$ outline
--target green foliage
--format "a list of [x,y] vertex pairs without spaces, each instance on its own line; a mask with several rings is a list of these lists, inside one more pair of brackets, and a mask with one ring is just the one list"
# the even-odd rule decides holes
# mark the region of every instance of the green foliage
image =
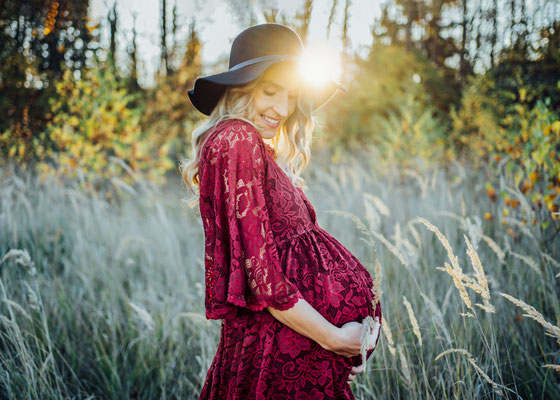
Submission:
[[116,157],[126,162],[133,171],[142,173],[152,180],[160,179],[165,171],[173,166],[172,162],[165,156],[169,145],[163,144],[157,149],[147,134],[142,131],[140,123],[141,113],[139,109],[129,107],[134,98],[115,78],[108,69],[98,69],[85,72],[81,79],[75,79],[70,71],[65,72],[63,80],[56,83],[56,95],[51,102],[52,120],[36,139],[35,148],[42,161],[38,165],[38,170],[43,174],[51,171],[54,162],[54,174],[75,177],[80,171],[88,183],[100,183],[114,176],[122,176],[129,184],[132,178],[127,175],[120,164],[112,161],[111,157]]
[[[90,64],[98,47],[97,26],[92,24],[88,16],[89,0],[76,1],[12,0],[3,0],[0,9],[0,83],[0,107],[2,114],[0,121],[0,133],[11,129],[12,143],[17,140],[28,152],[30,148],[29,137],[41,131],[45,124],[49,106],[45,99],[52,95],[52,84],[61,77],[64,66],[73,70],[81,70]],[[28,162],[30,158],[24,157],[24,161]]]
[[171,74],[158,79],[154,88],[146,91],[139,106],[142,110],[140,123],[154,144],[158,148],[165,148],[169,159],[177,161],[184,158],[190,148],[191,133],[203,115],[194,108],[188,97],[188,90],[193,87],[195,79],[201,74],[201,59],[200,54],[201,46],[193,26],[191,26],[191,34],[186,46],[185,55],[178,69]]
[[442,78],[425,60],[401,47],[376,44],[367,60],[356,60],[357,68],[348,89],[348,94],[337,96],[324,116],[324,126],[329,144],[335,147],[356,148],[371,145],[379,149],[383,157],[402,165],[410,165],[411,157],[418,156],[426,161],[435,161],[444,157],[444,141],[446,124],[426,87],[443,86]]
[[[454,127],[451,138],[457,152],[464,158],[468,158],[477,166],[488,165],[492,172],[490,176],[499,177],[503,169],[505,178],[514,183],[523,194],[528,193],[536,207],[546,206],[553,219],[559,219],[557,195],[560,194],[560,124],[559,115],[551,109],[549,100],[537,100],[533,107],[533,98],[528,95],[531,89],[523,86],[517,91],[498,90],[491,73],[472,79],[461,100],[461,108],[451,112]],[[494,177],[490,187],[498,182]],[[507,205],[509,195],[505,195]]]
[[445,128],[438,119],[434,118],[434,111],[432,107],[419,105],[420,100],[411,93],[403,99],[399,110],[391,113],[386,117],[379,120],[381,131],[376,140],[376,145],[385,163],[398,165],[407,168],[415,168],[419,163],[439,160],[443,160],[445,156]]

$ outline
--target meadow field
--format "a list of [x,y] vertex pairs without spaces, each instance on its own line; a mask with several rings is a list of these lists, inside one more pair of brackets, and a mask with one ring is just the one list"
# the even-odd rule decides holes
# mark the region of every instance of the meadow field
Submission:
[[[298,102],[339,82],[343,85],[324,108],[312,102],[314,129],[305,134],[280,130],[266,139],[278,153],[281,168],[299,168],[311,149],[311,162],[304,171],[307,195],[316,212],[318,223],[366,265],[379,289],[383,320],[379,342],[364,371],[351,383],[356,399],[451,400],[489,399],[560,400],[560,0],[321,1],[297,0],[132,1],[128,0],[4,0],[0,9],[0,314],[0,400],[109,399],[197,399],[219,344],[221,321],[205,319],[204,232],[198,209],[188,206],[191,195],[178,171],[197,149],[197,130],[207,119],[188,96],[200,78],[228,71],[234,58],[229,49],[239,33],[256,24],[277,23],[293,29],[304,45],[298,60]],[[284,151],[282,142],[291,136],[297,144],[295,155]]]
[[[317,213],[319,224],[350,249],[382,283],[383,330],[377,348],[369,360],[367,372],[358,376],[351,386],[357,399],[560,399],[560,250],[558,220],[544,228],[530,222],[543,217],[524,195],[504,178],[499,187],[519,203],[513,214],[502,216],[503,200],[493,201],[484,184],[484,171],[455,163],[453,167],[425,169],[380,168],[375,157],[356,157],[352,162],[314,165],[305,173],[308,185],[306,192]],[[203,230],[198,212],[185,204],[188,194],[178,174],[167,187],[158,187],[130,171],[133,185],[114,177],[112,197],[88,191],[79,177],[73,180],[42,179],[13,167],[2,168],[0,181],[0,399],[197,399],[217,347],[221,321],[207,321],[204,312]]]

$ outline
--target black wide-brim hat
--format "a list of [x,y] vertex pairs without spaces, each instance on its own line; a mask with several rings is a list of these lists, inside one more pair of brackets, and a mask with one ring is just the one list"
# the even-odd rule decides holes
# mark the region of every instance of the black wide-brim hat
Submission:
[[[233,41],[229,61],[229,70],[218,74],[198,78],[195,82],[193,90],[188,91],[188,95],[195,108],[206,115],[210,115],[228,86],[244,85],[256,79],[274,64],[285,61],[299,62],[304,47],[298,34],[289,27],[278,24],[267,23],[248,28],[240,33]],[[305,94],[312,103],[312,108],[316,110],[323,106],[333,97],[337,90],[346,91],[343,85],[333,79],[320,86],[304,86]]]

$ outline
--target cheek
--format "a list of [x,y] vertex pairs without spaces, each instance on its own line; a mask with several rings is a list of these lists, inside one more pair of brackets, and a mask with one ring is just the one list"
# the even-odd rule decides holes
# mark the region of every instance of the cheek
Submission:
[[294,103],[290,105],[289,110],[289,115],[291,116],[296,110],[297,106],[296,102],[294,102]]
[[253,100],[253,107],[254,111],[256,114],[260,114],[266,109],[267,105],[266,99],[261,95],[256,95]]

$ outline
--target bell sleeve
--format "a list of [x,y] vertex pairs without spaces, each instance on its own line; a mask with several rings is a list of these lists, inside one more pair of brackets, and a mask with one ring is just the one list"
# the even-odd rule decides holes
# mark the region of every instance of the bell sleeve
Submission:
[[268,211],[265,192],[265,175],[266,151],[264,143],[256,137],[259,133],[249,129],[226,134],[222,145],[214,164],[217,171],[214,190],[214,199],[217,212],[218,225],[216,238],[221,239],[224,249],[223,265],[221,266],[223,278],[214,288],[214,298],[224,300],[228,303],[254,311],[259,311],[268,306],[282,310],[290,308],[303,296],[295,285],[284,276],[281,266]]

